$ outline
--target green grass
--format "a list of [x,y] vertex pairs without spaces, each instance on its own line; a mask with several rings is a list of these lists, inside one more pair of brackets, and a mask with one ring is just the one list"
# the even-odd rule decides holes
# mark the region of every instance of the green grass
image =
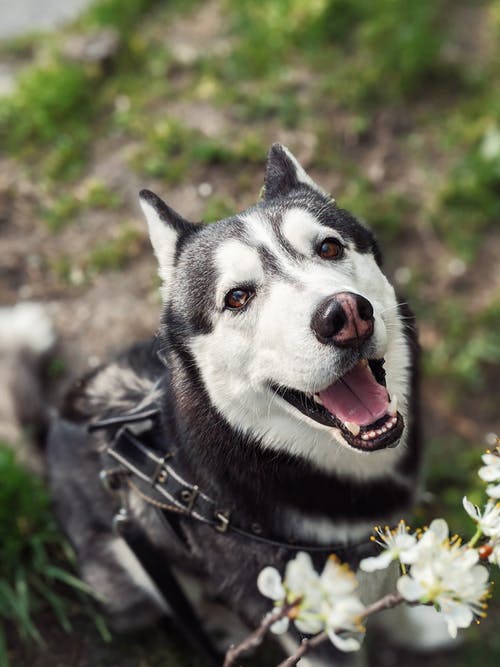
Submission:
[[68,187],[51,202],[42,212],[42,216],[51,231],[56,233],[75,221],[82,212],[101,210],[111,211],[119,206],[120,200],[116,193],[112,192],[105,184],[95,179],[91,179],[81,184],[76,190]]
[[[222,54],[202,42],[195,62],[183,65],[166,35],[179,18],[198,29],[200,1],[100,0],[71,26],[53,34],[13,40],[0,49],[8,61],[28,63],[15,93],[0,102],[0,144],[43,192],[40,224],[61,235],[77,219],[83,231],[92,214],[107,212],[117,232],[94,242],[77,258],[64,246],[46,260],[59,287],[90,283],[96,273],[125,270],[144,250],[144,236],[126,222],[134,215],[107,184],[93,180],[93,167],[99,156],[119,148],[124,172],[132,168],[131,181],[169,192],[182,184],[197,186],[206,181],[213,185],[213,194],[201,204],[200,217],[210,222],[235,212],[240,201],[257,197],[267,144],[286,131],[292,151],[311,140],[311,166],[323,185],[335,176],[337,202],[367,220],[389,251],[411,269],[412,279],[406,289],[423,329],[430,328],[435,337],[424,351],[424,375],[455,415],[467,414],[467,397],[485,392],[485,401],[492,404],[500,353],[500,294],[483,298],[468,278],[477,276],[477,262],[495,233],[500,215],[500,0],[486,0],[477,3],[393,0],[268,0],[264,2],[221,0],[220,38],[230,37]],[[32,571],[47,587],[49,564],[67,562],[64,542],[53,525],[44,488],[3,453],[11,482],[24,499],[4,501],[2,507],[19,506],[37,500],[25,537],[11,515],[7,516],[1,543],[28,545],[6,575],[1,561],[4,614],[18,614],[21,635],[32,642],[38,635],[34,619],[40,606],[58,606],[32,587]],[[455,530],[465,529],[460,497],[466,492],[479,501],[476,471],[481,447],[443,429],[429,444],[428,480],[435,497],[431,509],[421,511],[447,516]],[[64,55],[63,43],[69,34],[90,34],[109,26],[118,32],[119,49],[105,66],[70,62]],[[206,135],[184,116],[184,108],[210,104],[224,120],[222,130]],[[463,651],[463,665],[474,664],[475,656],[496,665],[500,651],[497,638],[479,636]],[[471,274],[445,282],[447,261],[453,257],[462,258]],[[461,46],[456,21],[465,6],[469,23],[464,32],[473,36],[472,48]],[[74,596],[58,581],[69,622],[73,615]],[[376,157],[388,172],[379,180],[370,177],[370,168]],[[44,546],[48,560],[34,562],[37,538]],[[420,254],[420,245],[437,249],[435,255]],[[158,665],[164,658],[158,640]]]
[[16,463],[14,453],[7,445],[0,443],[0,538],[0,667],[9,667],[7,636],[13,631],[25,642],[33,642],[44,646],[44,639],[37,625],[36,616],[42,609],[49,608],[56,622],[68,633],[72,630],[71,616],[77,606],[86,608],[106,638],[109,634],[100,616],[85,599],[92,592],[75,574],[74,556],[58,529],[50,509],[50,498],[42,482]]
[[321,0],[305,3],[300,0],[277,0],[265,3],[256,3],[251,0],[244,0],[237,4],[227,1],[227,5],[232,16],[233,30],[240,40],[233,57],[227,64],[228,76],[249,78],[278,77],[288,65],[306,62],[323,82],[325,93],[341,93],[343,103],[380,102],[408,97],[419,91],[428,80],[451,73],[439,57],[443,39],[444,5],[430,0],[410,4],[404,0],[384,0],[374,3],[369,0]]
[[107,270],[112,270],[117,271],[123,269],[133,258],[137,257],[142,249],[145,239],[145,234],[133,228],[128,225],[124,225],[115,239],[97,244],[90,252],[85,261],[85,269],[89,274],[98,273]]

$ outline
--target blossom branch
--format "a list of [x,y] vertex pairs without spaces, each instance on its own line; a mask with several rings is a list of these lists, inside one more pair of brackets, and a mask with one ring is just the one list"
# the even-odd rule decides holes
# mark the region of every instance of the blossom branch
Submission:
[[298,597],[290,603],[276,609],[265,616],[257,629],[237,645],[230,647],[225,656],[223,667],[231,667],[235,662],[238,657],[250,649],[258,647],[262,642],[267,632],[272,625],[283,618],[288,617],[301,601],[301,597]]
[[[312,637],[304,639],[294,653],[278,665],[278,667],[293,667],[298,664],[299,659],[305,655],[309,650],[314,648],[329,638],[328,633],[324,631]],[[395,607],[405,600],[399,593],[392,593],[387,595],[365,608],[364,612],[360,616],[360,621],[378,612]]]

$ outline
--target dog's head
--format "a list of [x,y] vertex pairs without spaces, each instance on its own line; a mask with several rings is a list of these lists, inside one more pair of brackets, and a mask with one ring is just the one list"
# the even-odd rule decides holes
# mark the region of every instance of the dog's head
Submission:
[[394,290],[381,270],[379,251],[373,234],[316,185],[286,148],[276,143],[269,151],[262,202],[242,213],[209,225],[196,225],[183,219],[151,192],[141,191],[141,204],[147,219],[152,243],[159,262],[165,304],[164,335],[176,366],[195,364],[211,404],[233,428],[259,438],[263,445],[305,458],[322,468],[368,475],[379,474],[400,457],[402,448],[393,449],[404,439],[409,383],[409,356],[403,324]]

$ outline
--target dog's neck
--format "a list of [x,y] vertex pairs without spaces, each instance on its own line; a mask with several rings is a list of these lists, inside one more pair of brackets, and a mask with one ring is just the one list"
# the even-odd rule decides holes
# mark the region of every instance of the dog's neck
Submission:
[[415,454],[415,444],[410,442],[400,475],[388,475],[370,481],[339,477],[316,468],[304,460],[261,447],[258,442],[249,436],[235,431],[213,407],[201,384],[190,377],[184,366],[182,372],[173,371],[173,381],[165,396],[164,413],[166,417],[167,438],[176,449],[175,461],[180,473],[226,507],[242,520],[258,522],[268,531],[288,537],[295,532],[294,523],[303,525],[311,520],[323,524],[364,526],[400,516],[410,509],[413,501],[415,469],[410,460]]

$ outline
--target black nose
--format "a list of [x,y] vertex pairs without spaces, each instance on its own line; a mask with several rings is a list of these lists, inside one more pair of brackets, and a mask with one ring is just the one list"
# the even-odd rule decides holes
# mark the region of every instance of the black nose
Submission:
[[320,342],[346,348],[358,348],[373,334],[374,326],[373,307],[367,299],[360,295],[348,292],[342,292],[329,297],[320,304],[313,316],[311,324],[313,331]]

